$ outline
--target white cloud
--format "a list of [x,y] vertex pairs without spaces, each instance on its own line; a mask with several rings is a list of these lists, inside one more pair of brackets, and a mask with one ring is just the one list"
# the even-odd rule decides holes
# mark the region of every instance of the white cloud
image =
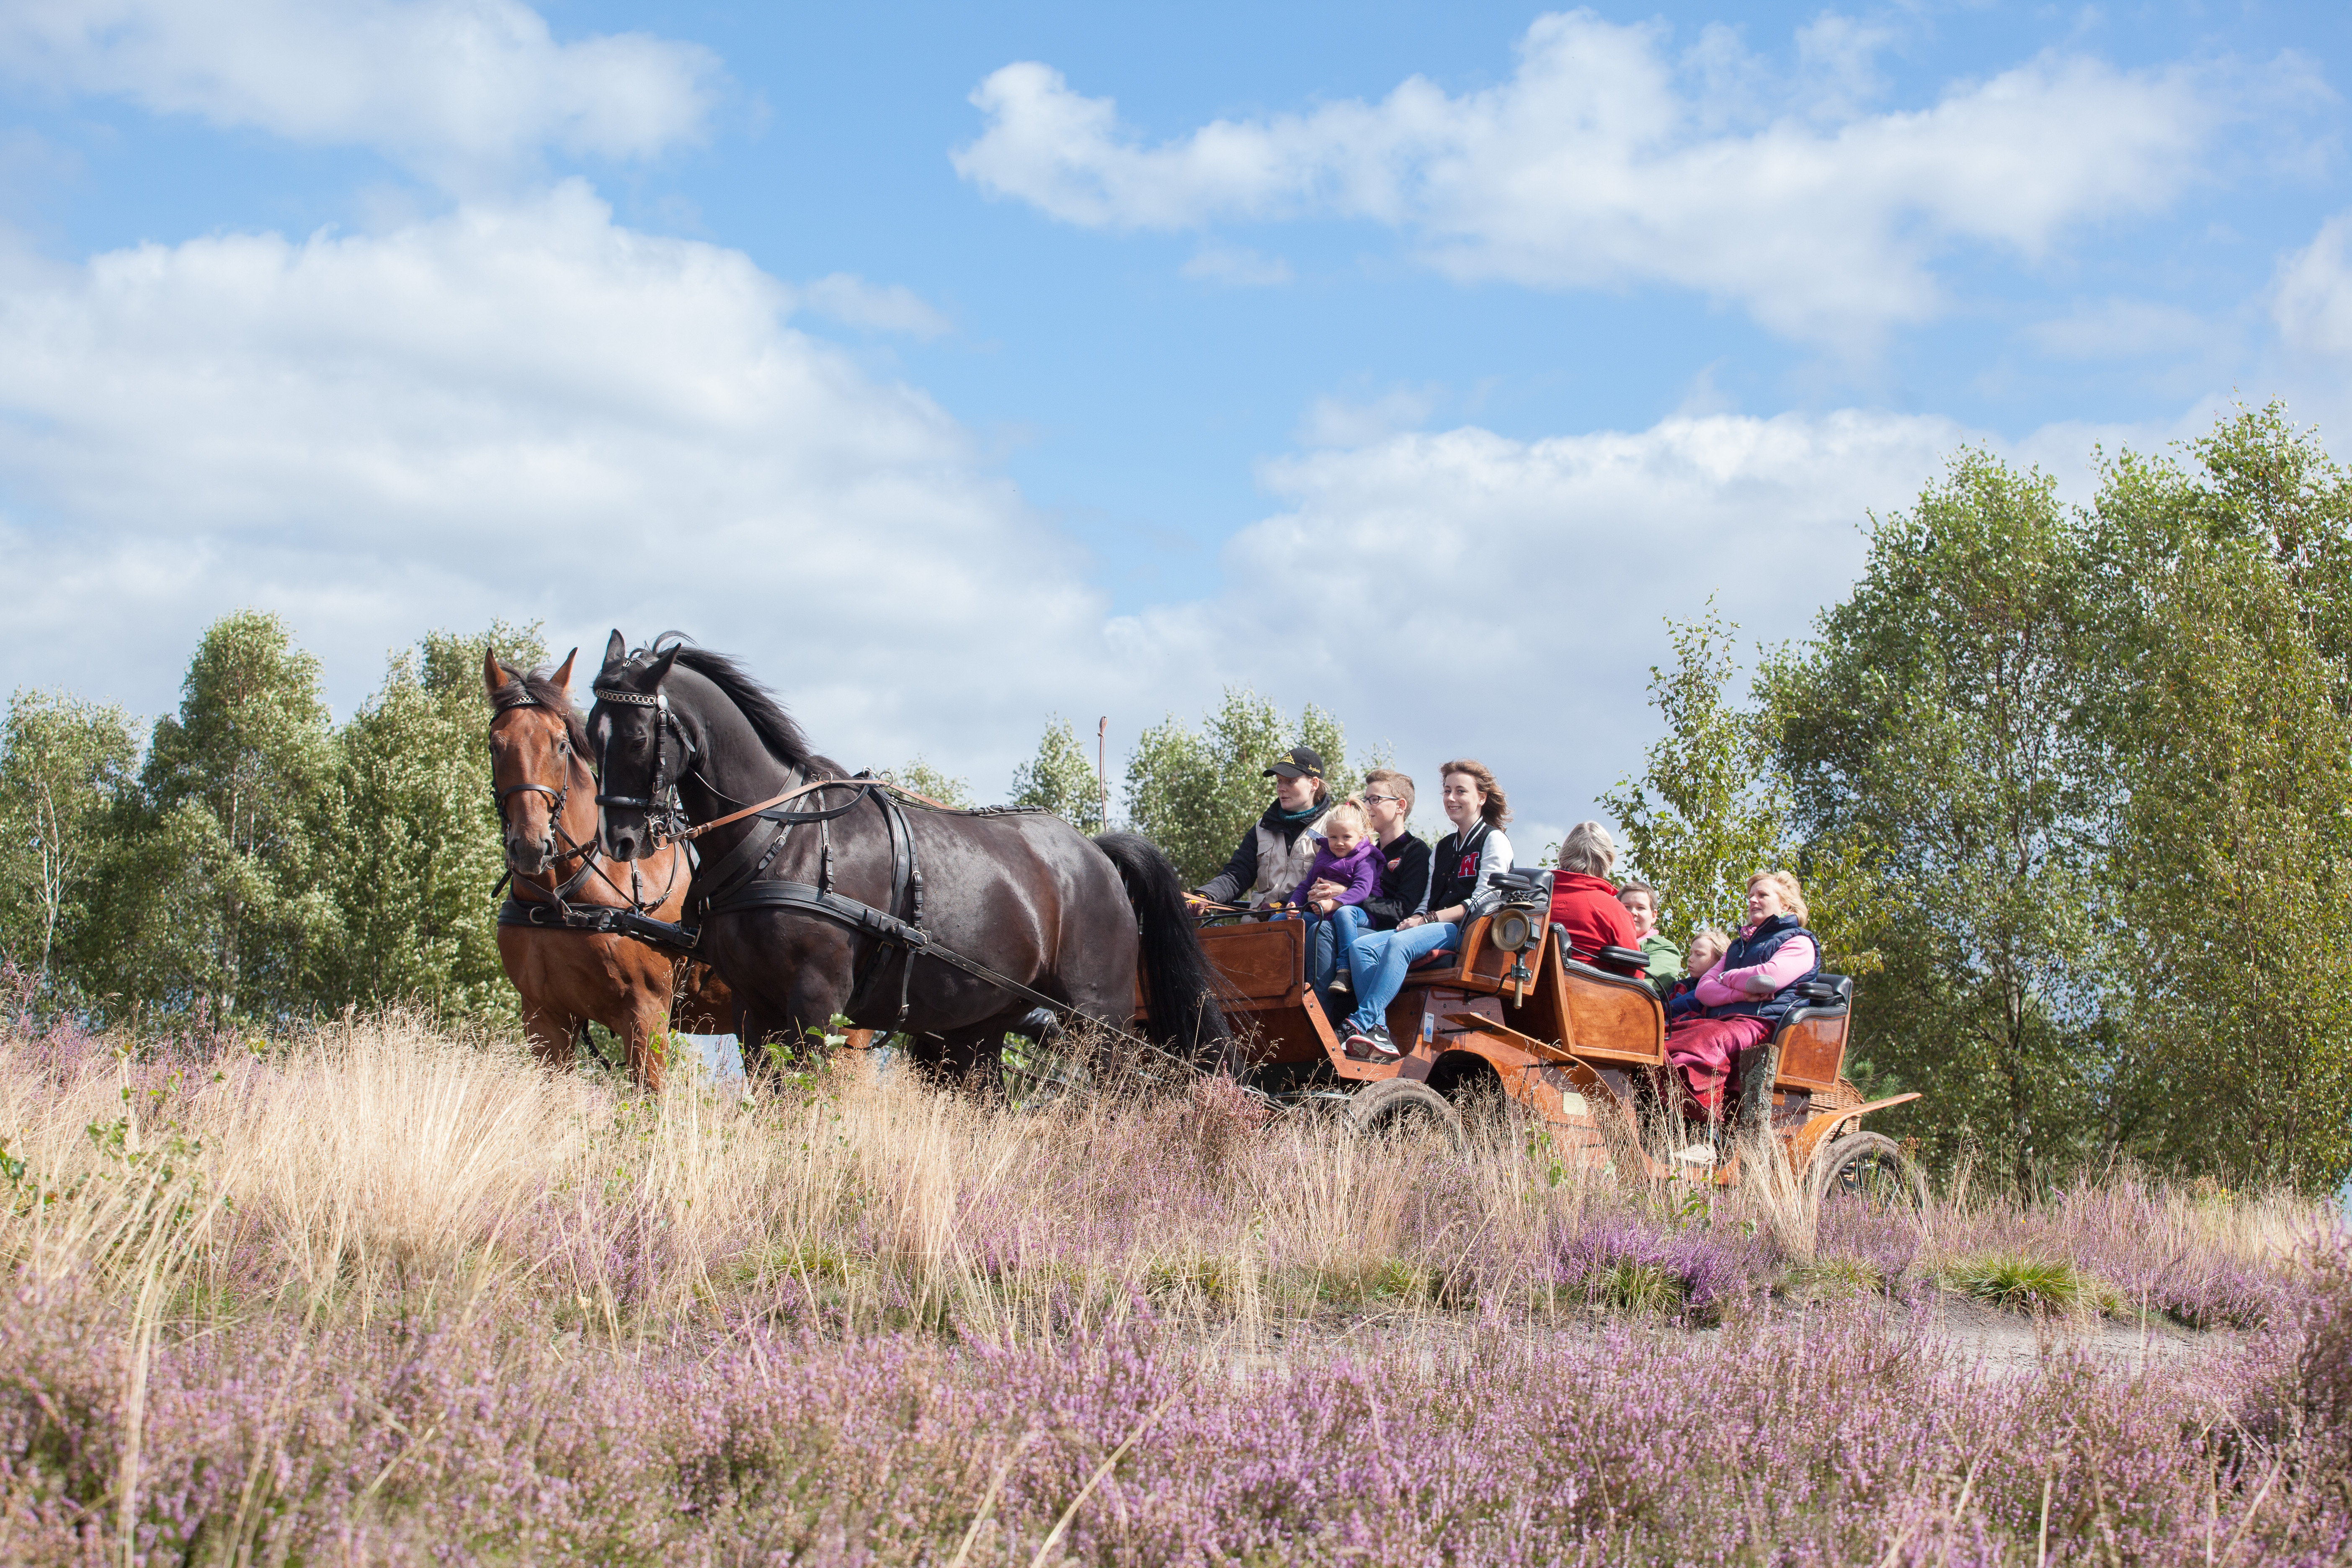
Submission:
[[1197,714],[1228,681],[1339,711],[1361,742],[1391,740],[1409,770],[1467,751],[1501,768],[1531,825],[1575,821],[1648,740],[1645,669],[1663,651],[1659,616],[1693,615],[1712,593],[1756,637],[1790,637],[1851,579],[1865,510],[1905,504],[1967,433],[1945,419],[1876,414],[1673,417],[1649,429],[1517,441],[1476,428],[1397,435],[1394,422],[1427,416],[1426,392],[1310,433],[1358,443],[1271,461],[1260,476],[1283,508],[1230,541],[1223,587],[1208,598],[1113,617],[1080,552],[1043,521],[955,421],[916,390],[883,383],[788,325],[795,293],[734,250],[631,232],[578,183],[525,203],[481,205],[375,237],[227,236],[110,252],[72,268],[0,258],[0,552],[21,593],[0,656],[0,685],[68,686],[152,712],[169,704],[200,627],[239,605],[278,610],[323,659],[341,707],[374,684],[384,652],[428,629],[543,616],[559,647],[680,626],[770,676],[831,752],[852,763],[893,763],[917,752],[995,793],[1050,714],[1111,714],[1118,747],[1167,711]]
[[2284,347],[2293,354],[2352,355],[2352,260],[2347,259],[2347,240],[2352,240],[2352,214],[2332,218],[2323,225],[2310,246],[2285,258],[2273,298],[2273,317]]
[[[1110,228],[1192,229],[1227,220],[1331,216],[1370,220],[1409,232],[1432,265],[1458,279],[1501,279],[1545,288],[1615,287],[1661,280],[1740,303],[1771,331],[1856,349],[1890,326],[1934,316],[1942,299],[1929,259],[1954,241],[1987,242],[2034,261],[2084,219],[2162,208],[2197,171],[2200,150],[2229,109],[2216,83],[2189,68],[2127,72],[2089,58],[2046,55],[1984,81],[1958,83],[1926,110],[1863,113],[1854,101],[1875,89],[1868,57],[1881,40],[1864,28],[1818,24],[1806,31],[1803,101],[1748,130],[1719,129],[1720,105],[1678,80],[1662,25],[1618,26],[1581,12],[1540,17],[1519,42],[1517,71],[1501,86],[1455,96],[1416,76],[1375,104],[1354,100],[1249,121],[1221,120],[1153,147],[1121,125],[1112,100],[1082,96],[1043,63],[1011,64],[988,77],[971,97],[988,121],[980,138],[952,155],[963,177],[1073,224]],[[1738,76],[1737,41],[1700,51],[1689,67],[1699,78]]]
[[699,47],[631,33],[555,42],[542,16],[519,0],[16,0],[0,9],[0,68],[44,88],[122,96],[155,112],[194,114],[220,126],[253,127],[306,143],[367,145],[445,184],[466,187],[526,165],[545,147],[611,157],[646,157],[699,134],[719,76],[717,58]]
[[0,552],[19,591],[0,684],[66,685],[153,711],[170,703],[199,628],[239,605],[278,610],[325,660],[339,706],[373,685],[387,650],[435,627],[543,616],[562,647],[681,626],[769,672],[828,746],[859,763],[956,756],[1001,781],[1047,711],[1128,699],[1154,674],[1118,658],[1080,556],[1028,509],[953,420],[916,390],[883,384],[785,323],[793,292],[734,250],[630,232],[576,182],[524,204],[477,205],[382,237],[234,235],[110,252],[72,268],[10,263],[0,286]]
[[797,292],[804,307],[850,326],[901,334],[927,340],[945,334],[952,325],[944,315],[903,285],[877,286],[848,273],[835,273],[803,285]]
[[1284,285],[1293,280],[1293,271],[1287,261],[1279,257],[1268,257],[1246,248],[1212,244],[1190,258],[1181,269],[1182,277],[1236,287],[1265,287]]
[[1475,754],[1496,768],[1534,831],[1597,811],[1597,794],[1638,765],[1655,722],[1646,704],[1647,668],[1667,653],[1661,618],[1696,616],[1711,595],[1750,640],[1801,636],[1820,605],[1842,595],[1864,558],[1865,513],[1906,506],[1970,432],[1945,418],[1848,411],[1763,419],[1728,416],[1669,418],[1648,429],[1517,441],[1478,428],[1391,436],[1358,448],[1302,454],[1265,464],[1261,478],[1286,509],[1243,531],[1225,547],[1225,592],[1213,604],[1174,607],[1139,618],[1144,638],[1255,640],[1264,650],[1243,675],[1291,708],[1310,698],[1345,718],[1353,742],[1391,742],[1402,766],[1423,780],[1445,756]]
[[1328,395],[1314,399],[1298,426],[1297,439],[1306,447],[1358,447],[1371,445],[1399,431],[1422,426],[1436,408],[1443,389],[1433,386],[1398,387],[1369,401],[1358,402]]

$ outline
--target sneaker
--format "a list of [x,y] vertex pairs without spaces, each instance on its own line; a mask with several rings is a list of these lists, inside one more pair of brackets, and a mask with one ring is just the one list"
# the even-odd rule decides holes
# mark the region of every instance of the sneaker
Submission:
[[1349,973],[1345,970],[1337,972],[1329,983],[1328,989],[1336,994],[1352,994],[1352,987]]
[[1375,1057],[1394,1059],[1400,1058],[1402,1053],[1393,1042],[1385,1026],[1379,1026],[1363,1035]]
[[1678,1163],[1711,1168],[1719,1163],[1720,1153],[1717,1146],[1710,1141],[1695,1142],[1674,1153],[1672,1159]]

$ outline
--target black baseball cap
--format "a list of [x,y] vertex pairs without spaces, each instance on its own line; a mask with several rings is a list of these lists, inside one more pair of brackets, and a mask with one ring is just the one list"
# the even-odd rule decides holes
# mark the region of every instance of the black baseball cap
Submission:
[[1291,749],[1285,760],[1277,762],[1265,770],[1262,775],[1294,779],[1302,776],[1320,779],[1325,776],[1322,760],[1318,752],[1305,745]]

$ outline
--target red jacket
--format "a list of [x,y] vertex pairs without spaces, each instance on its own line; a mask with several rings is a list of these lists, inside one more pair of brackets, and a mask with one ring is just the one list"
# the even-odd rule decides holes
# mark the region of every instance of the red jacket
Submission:
[[1617,899],[1615,887],[1603,878],[1563,871],[1555,874],[1550,910],[1550,921],[1562,929],[1563,939],[1571,950],[1594,958],[1602,946],[1613,945],[1639,951],[1641,942],[1630,916]]

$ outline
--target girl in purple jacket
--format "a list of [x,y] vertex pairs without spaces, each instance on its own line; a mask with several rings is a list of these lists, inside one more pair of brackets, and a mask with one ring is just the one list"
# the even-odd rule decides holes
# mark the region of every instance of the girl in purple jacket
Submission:
[[[1368,923],[1360,912],[1365,902],[1378,892],[1383,861],[1362,804],[1352,797],[1333,807],[1319,825],[1323,836],[1311,866],[1298,885],[1303,891],[1325,881],[1339,885],[1338,895],[1316,900],[1302,893],[1299,907],[1308,924],[1307,949],[1317,973],[1311,976],[1319,996],[1328,999],[1337,964],[1337,957]],[[1333,942],[1318,943],[1314,921],[1334,921]]]

